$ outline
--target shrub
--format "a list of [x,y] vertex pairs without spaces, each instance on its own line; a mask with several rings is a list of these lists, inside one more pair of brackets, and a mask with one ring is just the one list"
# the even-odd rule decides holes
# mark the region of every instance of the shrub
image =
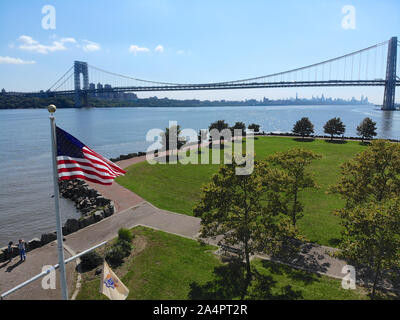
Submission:
[[125,255],[124,251],[122,247],[117,245],[115,245],[107,252],[106,256],[106,260],[110,265],[115,266],[122,264]]
[[128,241],[126,242],[131,243],[133,239],[133,235],[131,231],[128,229],[124,228],[120,228],[118,232],[118,239],[121,240]]
[[81,256],[81,268],[85,271],[91,270],[102,264],[103,260],[103,259],[97,252],[93,251]]
[[124,240],[118,239],[115,245],[121,247],[124,253],[124,257],[129,256],[131,252],[132,248],[132,244],[131,243]]

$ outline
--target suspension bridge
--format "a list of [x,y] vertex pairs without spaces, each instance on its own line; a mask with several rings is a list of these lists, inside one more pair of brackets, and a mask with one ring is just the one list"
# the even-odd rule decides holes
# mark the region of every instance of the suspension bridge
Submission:
[[47,96],[70,95],[74,96],[76,107],[88,106],[88,97],[112,97],[118,93],[123,94],[131,92],[154,91],[210,90],[261,88],[308,87],[357,86],[384,86],[384,94],[382,110],[395,110],[395,88],[400,85],[400,78],[396,73],[398,60],[397,56],[400,43],[395,36],[390,39],[378,44],[331,59],[299,68],[257,77],[231,81],[208,83],[176,83],[153,81],[136,78],[104,70],[81,61],[75,61],[73,66],[46,91],[34,92],[7,92],[11,95],[37,96],[38,94]]

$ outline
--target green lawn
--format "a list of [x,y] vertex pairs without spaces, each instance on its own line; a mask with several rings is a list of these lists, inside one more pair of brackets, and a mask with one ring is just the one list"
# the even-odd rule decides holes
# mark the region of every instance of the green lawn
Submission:
[[[326,194],[327,187],[337,181],[340,173],[340,164],[350,159],[357,153],[367,148],[354,140],[343,144],[329,143],[322,140],[316,140],[312,142],[298,142],[291,138],[277,137],[261,137],[255,140],[255,146],[256,158],[261,159],[274,152],[288,150],[294,147],[308,148],[324,157],[315,161],[310,168],[320,188],[319,190],[307,190],[301,194],[301,200],[305,205],[304,216],[298,223],[301,233],[311,241],[328,246],[336,246],[340,233],[339,218],[332,214],[332,210],[339,208],[343,205],[343,201],[336,195]],[[142,162],[129,167],[125,176],[117,178],[117,182],[136,193],[159,208],[175,212],[191,215],[193,206],[200,196],[201,186],[209,181],[211,175],[218,170],[218,165],[196,165],[192,164],[184,165],[179,163],[175,165],[161,164],[151,165],[146,162]]]
[[[211,295],[225,299],[238,299],[237,290],[237,282],[239,277],[235,277],[228,264],[223,264],[212,252],[217,248],[209,246],[202,246],[196,241],[142,227],[137,227],[132,230],[136,236],[134,240],[135,248],[132,255],[126,259],[125,263],[119,267],[113,269],[130,291],[128,299],[181,299],[209,297]],[[270,289],[264,298],[273,299],[279,298],[282,293],[282,289],[290,284],[291,292],[295,292],[298,299],[367,299],[364,289],[350,290],[342,290],[340,281],[323,276],[316,275],[277,264],[257,259],[252,264],[265,281],[268,281]],[[83,300],[92,299],[108,299],[99,293],[100,276],[91,271],[83,274],[83,280],[81,289],[77,299]],[[100,251],[103,255],[106,248],[100,248]],[[288,293],[284,298],[289,298]]]

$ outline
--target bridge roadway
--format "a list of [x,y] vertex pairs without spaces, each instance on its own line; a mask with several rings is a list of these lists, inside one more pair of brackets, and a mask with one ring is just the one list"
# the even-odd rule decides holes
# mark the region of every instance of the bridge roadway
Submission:
[[[149,86],[139,86],[117,87],[98,89],[82,89],[77,92],[91,94],[113,92],[120,92],[159,91],[179,91],[202,90],[219,90],[240,89],[263,88],[274,88],[297,87],[313,87],[346,86],[385,86],[387,80],[380,79],[375,80],[340,80],[318,81],[314,81],[266,82],[233,83],[226,82],[226,83],[189,84],[175,85]],[[56,91],[44,92],[49,95],[73,95],[78,91],[72,90],[65,90],[63,91]],[[43,93],[35,92],[8,92],[9,95],[14,95],[35,96]],[[400,86],[400,80],[396,81],[396,86]]]

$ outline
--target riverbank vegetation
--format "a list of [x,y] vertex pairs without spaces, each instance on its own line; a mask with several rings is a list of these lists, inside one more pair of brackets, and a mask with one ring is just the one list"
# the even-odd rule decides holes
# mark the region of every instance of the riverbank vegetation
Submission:
[[[368,105],[369,103],[365,100],[361,101],[357,100],[331,99],[301,99],[295,100],[287,99],[271,100],[263,98],[263,100],[249,99],[242,101],[216,100],[205,100],[189,99],[183,100],[153,97],[147,98],[139,98],[134,100],[112,99],[113,98],[104,99],[88,97],[88,106],[101,108],[112,107],[195,107],[224,106],[249,106],[304,105]],[[74,108],[74,96],[59,96],[53,97],[39,96],[35,97],[15,96],[4,93],[0,93],[0,109],[22,109],[45,108],[50,104],[54,104],[59,108]]]

